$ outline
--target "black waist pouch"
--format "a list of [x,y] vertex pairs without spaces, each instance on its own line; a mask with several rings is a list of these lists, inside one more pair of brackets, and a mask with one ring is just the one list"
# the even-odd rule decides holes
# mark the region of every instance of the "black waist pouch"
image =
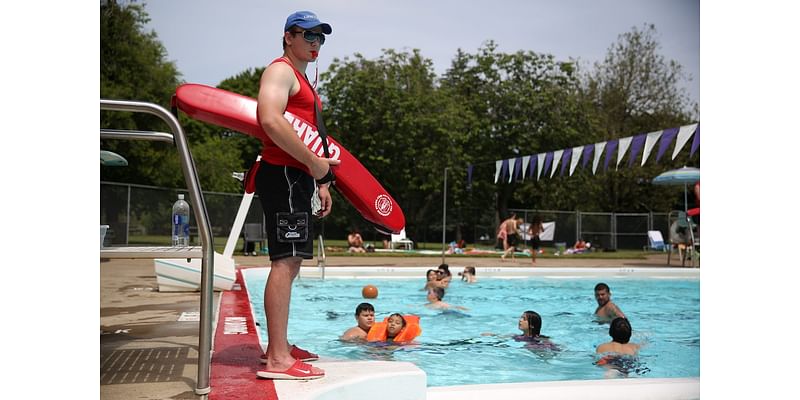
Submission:
[[286,243],[301,242],[306,242],[308,239],[308,228],[309,220],[307,212],[288,213],[286,212],[276,212],[277,226],[277,238],[278,242]]

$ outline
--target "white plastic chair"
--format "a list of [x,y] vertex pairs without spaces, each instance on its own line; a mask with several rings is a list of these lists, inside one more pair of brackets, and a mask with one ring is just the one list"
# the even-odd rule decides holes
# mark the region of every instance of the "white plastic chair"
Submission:
[[657,230],[647,231],[648,239],[648,245],[647,249],[652,250],[662,251],[666,251],[666,246],[661,232]]
[[390,248],[395,250],[395,246],[398,245],[403,246],[407,250],[413,249],[414,243],[412,240],[407,238],[406,235],[405,228],[403,228],[399,234],[392,234],[391,237]]

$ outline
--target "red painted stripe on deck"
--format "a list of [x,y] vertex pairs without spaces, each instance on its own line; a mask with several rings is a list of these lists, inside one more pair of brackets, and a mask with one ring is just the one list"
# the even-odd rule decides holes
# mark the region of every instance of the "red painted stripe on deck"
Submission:
[[[220,302],[219,313],[214,342],[214,351],[211,359],[210,376],[211,391],[209,395],[209,400],[278,400],[273,380],[257,378],[256,373],[262,366],[259,359],[262,352],[258,340],[257,330],[252,319],[248,294],[240,271],[236,270],[236,281],[240,286],[242,290],[234,291],[224,291]],[[225,317],[246,317],[248,334],[224,334]]]

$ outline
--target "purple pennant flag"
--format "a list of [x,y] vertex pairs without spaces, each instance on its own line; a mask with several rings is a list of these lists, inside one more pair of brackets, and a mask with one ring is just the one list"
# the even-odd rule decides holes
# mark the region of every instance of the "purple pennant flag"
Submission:
[[467,188],[470,189],[471,187],[472,178],[473,166],[472,164],[469,164],[467,170]]
[[694,134],[693,142],[691,147],[690,156],[691,157],[699,147],[700,143],[700,125],[698,121],[698,125]]
[[582,167],[582,168],[586,168],[586,166],[592,156],[594,149],[594,145],[592,144],[593,145],[588,145],[584,146],[583,153],[582,158],[583,156]]
[[505,180],[505,175],[507,171],[508,173],[509,167],[509,160],[505,158],[502,162],[501,167],[499,178],[499,182],[504,182]]
[[660,142],[659,148],[656,159],[656,164],[658,162],[665,152],[669,146],[676,138],[680,128],[670,128],[665,130],[661,137]]
[[538,158],[536,154],[532,154],[534,155],[531,155],[529,160],[528,175],[530,178],[534,178],[535,176],[534,172],[537,164],[537,160]]
[[554,153],[553,152],[550,152],[546,153],[545,161],[543,169],[545,176],[547,172],[550,168],[550,166],[554,157]]
[[516,157],[514,172],[512,180],[518,180],[521,178],[522,158],[523,157],[518,157],[517,159]]
[[569,148],[564,150],[561,161],[561,166],[560,173],[559,171],[560,176],[563,176],[568,164],[571,164],[571,161],[573,149]]
[[631,142],[630,156],[629,157],[628,167],[632,166],[644,144],[647,134],[639,134],[641,135],[634,136]]
[[605,150],[607,150],[605,152],[604,171],[607,171],[610,160],[614,153],[619,142],[619,139],[615,139],[607,142]]

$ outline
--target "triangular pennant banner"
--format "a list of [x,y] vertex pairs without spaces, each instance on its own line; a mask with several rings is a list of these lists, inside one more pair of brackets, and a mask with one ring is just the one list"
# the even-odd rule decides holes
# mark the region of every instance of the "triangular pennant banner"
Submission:
[[592,156],[595,146],[593,145],[585,145],[583,151],[583,157],[582,168],[585,168],[589,161]]
[[539,180],[541,176],[544,169],[545,160],[546,158],[546,154],[541,153],[537,155],[537,181]]
[[522,179],[523,181],[526,175],[527,168],[529,164],[529,160],[531,156],[524,156],[522,159]]
[[552,152],[547,152],[545,158],[544,172],[546,178],[547,176],[547,172],[550,171],[550,167],[553,160],[554,153]]
[[699,149],[700,143],[700,133],[699,122],[696,130],[690,152],[690,157],[694,154],[697,149]]
[[607,142],[599,142],[601,143],[597,143],[593,146],[595,147],[595,152],[593,164],[593,168],[592,170],[593,174],[596,174],[596,171],[599,164],[599,161],[604,151],[605,146]]
[[632,140],[632,137],[625,137],[619,139],[619,145],[616,164],[614,169],[618,169],[620,163],[628,149]]
[[509,177],[508,182],[511,183],[514,177],[515,173],[516,159],[514,158],[510,159],[509,160],[510,165],[509,170]]
[[615,140],[608,141],[606,145],[604,165],[604,171],[608,171],[608,167],[612,154],[616,149],[617,146],[619,142],[619,139],[613,139]]
[[658,162],[665,152],[668,147],[676,137],[679,129],[677,128],[670,128],[665,130],[664,130],[660,143],[656,158],[656,162]]
[[564,150],[558,150],[552,153],[551,153],[553,157],[552,160],[553,160],[553,164],[551,169],[550,178],[552,178],[553,177],[558,165]]
[[660,131],[652,132],[646,135],[646,138],[642,157],[641,166],[645,164],[655,144],[661,136],[664,131]]
[[467,168],[467,188],[470,188],[471,186],[472,177],[473,169],[473,165],[471,164],[469,164]]
[[678,154],[685,144],[689,139],[696,129],[698,124],[690,124],[692,125],[681,126],[677,138],[676,145],[673,152],[672,159],[674,160]]
[[497,160],[496,162],[495,160],[496,167],[494,183],[495,181],[495,185],[498,181],[499,175],[500,177],[501,168],[503,161],[501,160]]
[[564,174],[570,162],[572,157],[573,149],[569,148],[564,150],[562,157],[561,163],[560,176],[564,176]]
[[529,175],[529,177],[534,178],[534,172],[536,169],[536,165],[538,157],[535,153],[534,155],[530,156]]
[[635,161],[639,153],[643,146],[647,134],[639,134],[641,135],[634,136],[631,145],[630,155],[629,160],[628,167],[631,167]]
[[577,146],[572,149],[572,153],[570,167],[569,176],[573,175],[574,171],[578,164],[582,155],[584,146]]

